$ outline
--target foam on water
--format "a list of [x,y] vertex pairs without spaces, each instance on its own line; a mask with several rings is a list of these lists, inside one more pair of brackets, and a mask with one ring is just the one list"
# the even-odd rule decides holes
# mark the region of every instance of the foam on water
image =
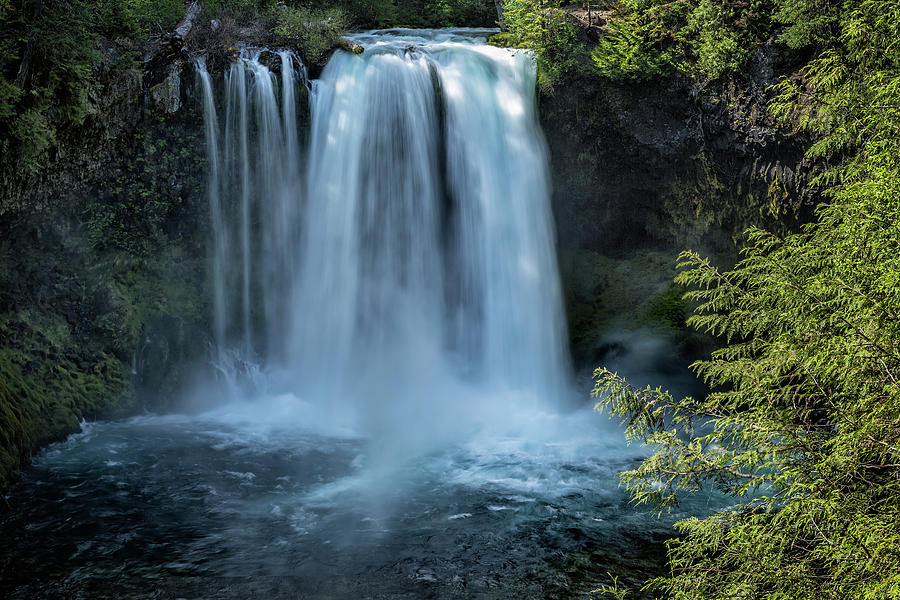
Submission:
[[[666,535],[673,519],[709,509],[695,501],[662,520],[628,505],[614,474],[634,464],[635,456],[597,434],[598,415],[588,413],[552,418],[545,436],[493,436],[484,431],[430,452],[381,461],[376,443],[354,436],[330,436],[243,417],[223,408],[190,416],[145,416],[122,422],[93,424],[83,433],[46,450],[8,500],[18,511],[0,521],[0,535],[15,542],[3,551],[8,585],[35,585],[36,577],[20,582],[16,573],[23,565],[52,563],[70,587],[89,575],[161,578],[211,576],[245,577],[260,583],[270,576],[286,576],[299,590],[320,589],[331,597],[352,598],[379,588],[381,597],[418,597],[422,580],[454,590],[463,577],[467,597],[512,598],[546,598],[568,567],[567,560],[581,552],[614,547],[616,552],[630,557],[635,539],[653,540]],[[539,587],[528,593],[514,591],[525,577]],[[242,597],[242,590],[218,592],[217,597]]]

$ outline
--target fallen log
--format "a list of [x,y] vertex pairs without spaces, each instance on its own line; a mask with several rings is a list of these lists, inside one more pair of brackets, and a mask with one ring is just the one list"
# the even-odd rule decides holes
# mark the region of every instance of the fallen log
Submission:
[[365,50],[363,46],[345,37],[341,37],[338,42],[338,47],[347,51],[351,52],[355,54],[362,54]]
[[197,0],[193,0],[189,6],[187,7],[185,15],[173,31],[172,37],[184,41],[192,29],[197,19],[202,11],[202,7]]

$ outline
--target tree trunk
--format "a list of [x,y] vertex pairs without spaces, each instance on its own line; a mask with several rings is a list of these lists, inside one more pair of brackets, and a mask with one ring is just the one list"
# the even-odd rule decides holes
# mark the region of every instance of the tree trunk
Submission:
[[33,59],[35,42],[36,31],[40,30],[39,23],[42,16],[43,0],[38,0],[35,4],[34,9],[29,37],[17,75],[14,81],[14,86],[24,90],[30,73],[30,67]]
[[182,40],[184,40],[188,35],[193,27],[196,20],[202,11],[202,7],[197,0],[193,0],[187,8],[185,16],[183,18],[176,27],[174,31],[174,36]]

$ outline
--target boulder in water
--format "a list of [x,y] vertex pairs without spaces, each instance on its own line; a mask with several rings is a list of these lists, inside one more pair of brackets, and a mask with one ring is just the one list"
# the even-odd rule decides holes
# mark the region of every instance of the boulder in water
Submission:
[[361,54],[365,51],[364,47],[357,43],[347,38],[343,37],[338,40],[338,45],[341,49],[345,50],[354,54]]

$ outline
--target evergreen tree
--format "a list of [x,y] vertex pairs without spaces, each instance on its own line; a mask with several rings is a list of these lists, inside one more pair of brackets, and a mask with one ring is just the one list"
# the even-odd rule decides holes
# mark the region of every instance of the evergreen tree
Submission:
[[785,120],[820,136],[809,152],[842,162],[819,179],[830,199],[818,212],[818,221],[800,233],[781,238],[753,229],[741,263],[724,273],[694,252],[681,253],[677,283],[693,288],[685,297],[698,305],[688,324],[722,337],[726,345],[693,367],[715,391],[705,398],[676,400],[662,389],[638,389],[602,367],[595,372],[598,406],[625,421],[627,437],[651,445],[654,454],[620,477],[638,502],[675,503],[679,493],[710,484],[738,498],[738,505],[704,519],[691,518],[676,525],[683,535],[669,544],[670,575],[649,584],[672,598],[871,599],[900,598],[900,186],[900,44],[900,6],[892,0],[865,0],[841,16],[838,42],[808,65],[800,78],[783,81],[772,109]]
[[494,37],[514,47],[525,48],[535,51],[538,61],[538,83],[545,89],[550,89],[556,84],[579,73],[586,61],[587,52],[578,37],[576,29],[569,21],[566,13],[561,7],[561,2],[554,0],[503,0],[503,18],[507,33]]

